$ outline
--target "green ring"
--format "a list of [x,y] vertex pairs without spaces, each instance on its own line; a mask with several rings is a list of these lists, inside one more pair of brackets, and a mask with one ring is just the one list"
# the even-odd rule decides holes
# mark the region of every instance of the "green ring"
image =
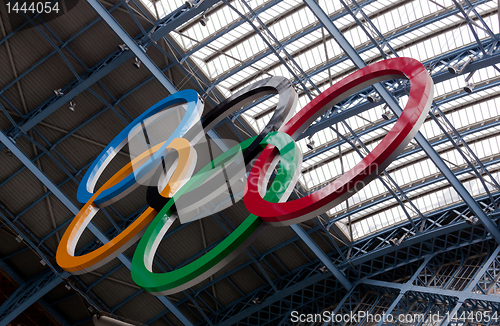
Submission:
[[[198,259],[176,270],[164,273],[155,273],[148,270],[145,261],[151,255],[155,255],[151,251],[155,241],[172,214],[170,209],[177,198],[193,189],[204,182],[211,174],[205,172],[216,171],[213,167],[222,164],[240,150],[246,149],[257,137],[257,135],[235,146],[215,159],[201,170],[184,185],[162,209],[150,224],[138,245],[133,257],[131,271],[132,278],[142,289],[157,295],[163,295],[176,293],[188,288],[215,273],[249,245],[260,232],[264,229],[265,225],[259,217],[251,214],[228,236],[214,248]],[[294,140],[287,134],[280,132],[273,132],[268,134],[260,144],[264,147],[269,144],[276,146],[280,152],[281,160],[278,171],[271,187],[264,197],[267,201],[278,202],[287,189],[300,165],[302,160],[301,152]],[[272,190],[278,182],[278,190]]]

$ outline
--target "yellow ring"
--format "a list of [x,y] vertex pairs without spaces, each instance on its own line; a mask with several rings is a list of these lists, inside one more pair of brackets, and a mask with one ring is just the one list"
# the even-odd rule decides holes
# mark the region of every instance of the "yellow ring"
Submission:
[[[147,161],[156,151],[162,147],[164,142],[155,146],[140,155],[126,165],[105,183],[92,197],[83,207],[73,220],[65,232],[59,244],[56,256],[57,264],[65,270],[73,274],[82,274],[96,269],[118,256],[140,238],[150,223],[158,213],[153,208],[149,207],[130,225],[113,239],[93,251],[80,256],[74,256],[76,246],[83,232],[94,216],[101,209],[94,204],[94,199],[98,197],[101,192],[111,187],[133,172],[133,166]],[[196,160],[196,156],[195,151],[189,141],[183,138],[175,138],[167,148],[174,149],[178,151],[178,163],[172,176],[161,193],[163,197],[174,193],[189,179],[193,171]]]

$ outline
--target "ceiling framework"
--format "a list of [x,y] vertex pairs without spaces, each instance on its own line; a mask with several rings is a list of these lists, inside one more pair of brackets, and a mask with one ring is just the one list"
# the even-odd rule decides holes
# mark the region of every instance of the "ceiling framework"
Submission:
[[[433,313],[498,310],[499,246],[500,114],[498,110],[500,46],[498,7],[496,1],[399,1],[377,0],[332,2],[268,0],[194,1],[194,7],[183,1],[82,1],[60,18],[48,22],[38,15],[8,16],[2,6],[0,54],[4,76],[0,76],[1,141],[0,192],[0,267],[18,286],[0,306],[0,326],[16,320],[30,321],[29,307],[37,301],[49,317],[62,325],[92,325],[91,316],[98,311],[152,325],[292,325],[291,313],[349,312],[362,309],[389,314],[423,312],[428,324]],[[79,276],[70,276],[55,264],[55,249],[65,229],[81,206],[76,200],[76,189],[86,169],[115,135],[149,106],[179,89],[195,88],[205,100],[205,113],[222,100],[253,81],[277,74],[288,77],[298,92],[300,108],[332,84],[366,64],[396,56],[410,56],[422,61],[436,84],[434,103],[420,133],[379,178],[341,205],[312,220],[290,227],[269,229],[229,265],[205,281],[178,294],[154,298],[134,284],[128,271],[135,246],[101,269]],[[325,186],[360,161],[393,126],[407,99],[408,83],[394,79],[360,91],[333,107],[300,136],[298,143],[304,154],[303,172],[293,196],[303,196]],[[155,268],[163,272],[176,269],[203,255],[233,231],[249,212],[241,202],[204,220],[178,225],[165,235],[155,260]],[[78,253],[90,252],[125,229],[146,207],[143,192],[137,191],[100,212],[82,238]],[[265,96],[226,119],[209,135],[211,139],[230,138],[240,141],[260,132],[278,103],[275,96]],[[103,174],[105,179],[128,161],[128,152],[122,151]],[[205,28],[198,23],[203,14],[209,19]],[[463,89],[472,80],[472,92]],[[142,67],[133,67],[137,56]],[[314,139],[313,150],[306,147]],[[499,325],[498,321],[479,325]]]

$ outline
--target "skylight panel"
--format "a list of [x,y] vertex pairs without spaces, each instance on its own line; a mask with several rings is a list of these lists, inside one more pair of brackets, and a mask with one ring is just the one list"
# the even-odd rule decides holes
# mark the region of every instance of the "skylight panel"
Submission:
[[[445,198],[439,202],[444,202],[448,204],[452,201],[457,201],[453,199],[452,192],[450,191],[446,191],[448,192],[440,192],[440,197]],[[432,186],[427,186],[422,188],[415,192],[416,193],[424,193],[428,192],[431,188],[438,188],[442,185],[447,183],[446,181],[443,181],[436,183]],[[427,205],[422,206],[422,202],[418,199],[420,209],[422,209],[422,207],[426,209],[432,209]],[[477,194],[481,193],[481,188],[479,185],[475,185],[475,190]],[[372,211],[372,209],[368,209],[368,208],[363,211]],[[462,174],[461,178],[462,180],[464,176]],[[434,208],[440,207],[439,205]]]
[[[353,229],[359,231],[356,233],[353,232],[354,240],[399,222],[406,221],[406,215],[400,206],[396,206],[376,214],[367,216],[352,225]],[[433,193],[427,194],[412,201],[423,214],[433,210],[442,208],[443,207],[461,201],[461,199],[455,191],[451,188],[445,188],[447,189],[437,191]],[[463,183],[475,196],[480,195],[485,193],[483,188],[477,180],[474,180]],[[371,228],[370,232],[361,231],[359,233],[360,225],[370,226]],[[409,209],[406,209],[412,218],[418,217],[416,213]],[[347,235],[349,232],[349,227],[344,224],[343,230],[347,230]],[[342,221],[347,224],[347,218]],[[371,209],[369,210],[373,211],[376,209]],[[350,217],[358,217],[354,215]]]

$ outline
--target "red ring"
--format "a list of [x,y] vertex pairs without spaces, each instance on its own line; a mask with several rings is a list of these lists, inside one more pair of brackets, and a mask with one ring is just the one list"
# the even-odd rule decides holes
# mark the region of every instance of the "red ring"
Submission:
[[287,133],[295,139],[314,121],[333,106],[350,95],[372,84],[385,80],[397,78],[407,78],[410,82],[410,93],[407,104],[397,122],[383,139],[364,159],[343,175],[328,185],[313,193],[299,199],[281,203],[272,203],[265,200],[260,196],[260,192],[266,172],[265,167],[269,165],[278,153],[273,146],[268,145],[259,157],[249,175],[245,188],[244,202],[248,210],[266,222],[275,225],[289,225],[299,223],[324,213],[342,202],[354,194],[375,178],[401,153],[417,132],[423,123],[431,105],[433,96],[433,81],[424,67],[419,61],[409,58],[394,58],[375,63],[359,70],[346,77],[323,92],[298,112],[280,131]]

